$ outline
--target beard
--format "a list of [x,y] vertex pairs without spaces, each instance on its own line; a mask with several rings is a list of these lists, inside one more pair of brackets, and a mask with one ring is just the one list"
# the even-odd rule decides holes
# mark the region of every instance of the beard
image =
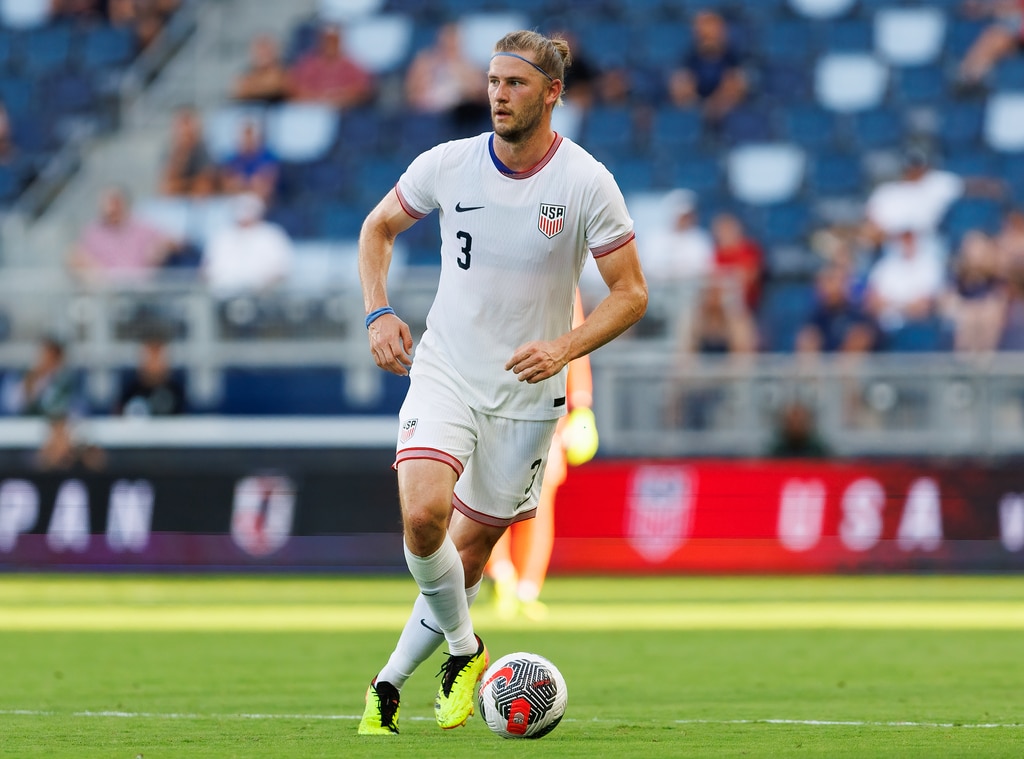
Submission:
[[492,123],[496,135],[506,142],[512,144],[518,144],[527,141],[541,124],[544,110],[543,99],[538,99],[534,102],[522,105],[512,119],[499,124],[495,122],[492,114]]

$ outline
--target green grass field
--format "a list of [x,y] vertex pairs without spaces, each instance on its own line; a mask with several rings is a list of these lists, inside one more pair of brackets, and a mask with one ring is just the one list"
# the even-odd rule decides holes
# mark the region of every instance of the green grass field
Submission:
[[767,757],[1024,757],[1024,577],[969,577],[552,579],[544,594],[552,612],[545,623],[498,620],[483,593],[473,616],[494,657],[515,650],[535,650],[556,662],[569,683],[569,708],[562,724],[542,741],[504,741],[491,735],[477,718],[460,730],[442,732],[433,724],[432,703],[440,652],[404,688],[400,736],[362,739],[355,732],[366,684],[389,653],[416,591],[406,578],[1,576],[0,581],[0,757],[90,759],[272,757]]

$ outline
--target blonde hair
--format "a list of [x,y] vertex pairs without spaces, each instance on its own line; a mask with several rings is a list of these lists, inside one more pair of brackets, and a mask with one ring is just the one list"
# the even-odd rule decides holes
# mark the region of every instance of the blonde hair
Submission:
[[[529,30],[519,30],[505,35],[494,46],[494,53],[525,53],[531,55],[533,64],[551,79],[562,82],[564,92],[565,69],[571,65],[572,57],[568,42],[561,38],[549,38],[537,32]],[[558,103],[563,103],[560,96]]]

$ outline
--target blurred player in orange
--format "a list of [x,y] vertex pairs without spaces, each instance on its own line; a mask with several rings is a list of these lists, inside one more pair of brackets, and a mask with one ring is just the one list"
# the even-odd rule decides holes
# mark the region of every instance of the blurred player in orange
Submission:
[[[535,519],[513,523],[494,546],[486,571],[493,581],[498,615],[509,619],[521,612],[530,619],[542,619],[547,613],[547,607],[538,600],[547,573],[554,540],[554,509],[557,489],[566,480],[568,465],[578,466],[592,459],[598,447],[598,437],[592,406],[592,375],[589,357],[584,356],[570,362],[567,380],[568,415],[560,419],[550,447]],[[577,290],[573,326],[578,326],[584,319],[582,301]]]

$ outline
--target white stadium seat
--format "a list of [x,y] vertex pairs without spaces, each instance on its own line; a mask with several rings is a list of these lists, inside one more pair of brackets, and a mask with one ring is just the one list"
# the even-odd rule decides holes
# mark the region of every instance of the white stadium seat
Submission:
[[262,133],[264,126],[265,110],[262,106],[228,105],[216,109],[203,115],[203,123],[204,143],[214,161],[220,162],[231,156],[237,149],[244,124],[255,121]]
[[983,127],[985,140],[990,147],[999,152],[1015,152],[1024,151],[1024,92],[1002,92],[991,95],[986,108]]
[[821,19],[833,18],[846,14],[854,5],[857,0],[789,0],[789,5],[796,14],[810,18]]
[[937,60],[942,53],[945,38],[947,18],[941,9],[933,7],[918,7],[914,8],[888,8],[879,10],[875,15],[874,24],[875,50],[889,65],[904,66],[929,64]]
[[855,112],[878,106],[884,99],[888,83],[888,67],[874,56],[866,54],[827,54],[820,58],[815,69],[815,92],[818,102],[824,107],[837,112]]
[[743,202],[756,205],[778,203],[791,199],[799,190],[803,181],[806,159],[803,151],[795,145],[787,143],[767,143],[746,145],[733,149],[726,158],[726,169],[730,189],[737,199]]
[[273,107],[266,112],[266,144],[270,151],[281,160],[291,162],[305,162],[323,158],[331,148],[337,135],[339,123],[339,113],[328,105],[310,103],[290,103]]
[[528,18],[519,13],[479,13],[463,16],[459,22],[460,37],[464,53],[467,58],[482,69],[486,70],[493,53],[494,43],[506,34],[514,30],[531,28]]
[[317,0],[317,14],[320,19],[329,23],[347,23],[355,19],[361,18],[379,13],[384,5],[384,0]]
[[45,25],[51,19],[51,0],[0,0],[0,25],[15,29],[30,29]]
[[345,39],[346,50],[355,61],[372,73],[376,74],[389,73],[404,64],[408,58],[411,44],[413,28],[412,20],[407,16],[399,14],[372,16],[356,20],[346,26]]
[[139,199],[135,204],[134,213],[141,219],[152,225],[171,238],[178,241],[191,240],[192,232],[191,200],[187,198],[154,196]]

